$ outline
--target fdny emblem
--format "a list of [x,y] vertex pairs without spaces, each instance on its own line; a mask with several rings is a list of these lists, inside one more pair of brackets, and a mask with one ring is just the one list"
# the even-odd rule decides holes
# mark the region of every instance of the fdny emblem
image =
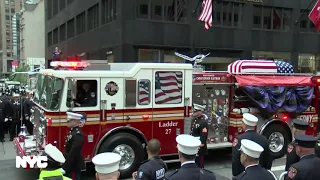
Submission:
[[233,142],[233,147],[236,147],[238,144],[238,139],[236,137]]
[[294,149],[292,145],[290,145],[292,144],[288,145],[288,150],[287,148],[288,153],[291,153],[293,149]]
[[291,179],[295,177],[297,173],[297,170],[295,168],[291,167],[290,167],[288,171],[288,177],[292,178]]

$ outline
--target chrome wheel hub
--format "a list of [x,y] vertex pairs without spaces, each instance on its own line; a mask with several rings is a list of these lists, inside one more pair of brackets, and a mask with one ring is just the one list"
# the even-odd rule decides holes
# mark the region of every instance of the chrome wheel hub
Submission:
[[273,132],[269,137],[269,148],[272,152],[276,153],[280,151],[281,151],[284,146],[284,136],[279,132]]
[[113,151],[114,153],[118,153],[121,157],[120,164],[120,168],[118,169],[123,170],[129,168],[133,163],[135,158],[135,154],[133,149],[130,146],[123,144],[116,146]]

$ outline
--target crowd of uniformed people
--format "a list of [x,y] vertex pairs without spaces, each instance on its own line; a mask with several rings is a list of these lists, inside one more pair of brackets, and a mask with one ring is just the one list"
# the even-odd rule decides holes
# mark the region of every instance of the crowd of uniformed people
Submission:
[[31,94],[27,90],[16,88],[1,88],[0,91],[0,141],[3,142],[5,141],[5,134],[10,134],[10,141],[19,134],[21,129],[21,125],[25,125],[29,133],[32,134],[33,132],[33,125],[30,120],[31,112],[31,107],[32,105],[30,100]]

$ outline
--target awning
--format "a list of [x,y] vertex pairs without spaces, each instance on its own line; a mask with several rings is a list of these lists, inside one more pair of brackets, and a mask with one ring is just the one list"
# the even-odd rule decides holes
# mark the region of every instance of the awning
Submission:
[[245,75],[235,75],[235,77],[239,86],[315,86],[315,84],[311,81],[312,76],[273,76]]

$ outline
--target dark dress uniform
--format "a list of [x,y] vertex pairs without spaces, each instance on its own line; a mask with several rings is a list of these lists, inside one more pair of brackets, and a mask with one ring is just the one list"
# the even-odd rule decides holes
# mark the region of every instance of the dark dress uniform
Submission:
[[180,169],[176,170],[175,172],[166,174],[165,176],[165,180],[205,180],[216,180],[216,176],[210,171],[204,169],[200,169],[198,165],[192,162],[192,163],[183,164]]
[[232,151],[232,172],[233,176],[236,176],[242,173],[245,169],[243,165],[241,164],[240,159],[240,153],[239,148],[240,150],[241,143],[240,143],[242,139],[248,139],[254,142],[255,142],[264,148],[264,150],[261,154],[260,158],[259,159],[259,164],[264,168],[268,170],[270,170],[271,169],[273,160],[270,154],[269,144],[267,138],[262,135],[258,134],[255,130],[247,130],[246,132],[241,135],[240,135],[234,139]]
[[22,105],[20,101],[20,100],[15,101],[13,98],[12,101],[10,103],[10,107],[12,111],[12,117],[11,115],[12,120],[10,130],[10,141],[12,141],[14,137],[15,137],[20,133],[21,129],[21,121]]
[[5,119],[7,115],[6,114],[7,107],[6,106],[6,102],[5,102],[2,100],[0,100],[0,141],[3,142],[4,142],[5,128]]
[[[286,175],[285,180],[314,180],[319,179],[320,175],[319,166],[320,168],[320,159],[313,153],[311,154],[303,155],[298,162],[290,166],[287,176]],[[296,138],[297,145],[306,148],[314,148],[315,145],[317,141],[317,139],[311,136],[305,135],[296,135],[295,140]]]
[[96,106],[97,103],[95,102],[97,101],[96,98],[96,94],[95,92],[90,90],[86,91],[82,90],[83,91],[80,91],[77,98],[77,102],[82,106],[80,107],[89,107]]
[[269,171],[261,167],[261,166],[257,164],[255,165],[249,166],[245,169],[246,170],[234,178],[232,179],[235,180],[275,180],[275,178],[273,174]]
[[168,170],[167,166],[164,162],[159,156],[155,156],[155,157],[149,159],[143,162],[142,163],[137,172],[137,176],[136,179],[139,180],[160,180],[164,179],[165,172]]
[[78,127],[74,127],[76,128],[71,128],[67,137],[66,136],[65,154],[66,160],[62,167],[66,172],[66,174],[70,179],[74,171],[77,175],[77,173],[81,173],[82,172],[80,171],[85,169],[85,164],[84,159],[82,155],[82,149],[84,142],[84,136],[82,130]]
[[[294,139],[288,146],[287,150],[287,154],[286,163],[285,171],[288,171],[289,167],[293,164],[298,162],[300,159],[300,158],[296,153],[295,147],[296,143],[296,142]],[[300,119],[294,119],[293,122],[293,127],[298,130],[305,131],[309,125],[308,123]]]

